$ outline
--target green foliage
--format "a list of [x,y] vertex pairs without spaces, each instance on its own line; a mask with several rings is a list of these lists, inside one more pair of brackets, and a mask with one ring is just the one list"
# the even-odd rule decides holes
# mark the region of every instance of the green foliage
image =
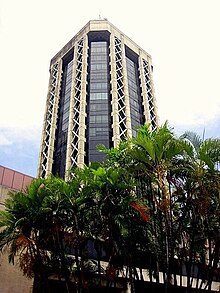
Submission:
[[[35,276],[43,283],[53,274],[65,279],[66,285],[70,289],[71,279],[75,279],[80,288],[84,288],[85,284],[101,283],[101,278],[104,272],[100,265],[103,249],[105,253],[105,260],[109,262],[109,267],[117,271],[121,265],[127,266],[130,273],[129,278],[134,278],[135,267],[148,268],[151,281],[155,278],[159,283],[159,271],[163,271],[167,277],[164,281],[166,286],[170,285],[171,275],[174,279],[177,260],[179,273],[185,263],[189,279],[194,264],[217,269],[219,261],[220,230],[219,226],[220,216],[220,179],[219,175],[220,141],[216,139],[201,140],[195,133],[188,132],[179,138],[175,137],[170,126],[166,123],[152,132],[149,125],[145,125],[139,129],[137,137],[127,141],[122,141],[117,148],[107,149],[102,145],[98,148],[107,154],[106,164],[94,163],[81,169],[75,168],[69,171],[69,182],[56,177],[34,180],[25,192],[11,193],[5,204],[5,211],[0,212],[0,250],[9,247],[9,261],[14,262],[15,256],[19,256],[21,269],[27,277]],[[96,253],[97,265],[94,275],[87,245],[89,241],[93,241]],[[209,275],[206,282],[210,283],[214,275]],[[212,249],[207,249],[207,244],[212,245]],[[98,273],[100,280],[96,280]],[[70,256],[74,252],[75,256]]]

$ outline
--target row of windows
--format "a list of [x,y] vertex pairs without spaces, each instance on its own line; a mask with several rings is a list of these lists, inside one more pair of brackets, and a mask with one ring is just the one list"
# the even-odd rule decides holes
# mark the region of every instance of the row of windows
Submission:
[[[108,90],[108,84],[105,82],[92,82],[92,80],[91,79],[90,88],[92,90]],[[132,97],[138,96],[138,89],[137,85],[133,82],[130,81],[128,82],[129,86],[129,92]],[[70,97],[71,87],[71,83],[68,83],[65,88],[65,99]]]
[[140,115],[139,111],[135,111],[134,108],[131,112],[131,116],[138,121],[140,120]]
[[69,107],[70,103],[70,97],[68,97],[65,101],[63,107],[63,111],[66,112]]
[[90,128],[89,131],[89,135],[92,136],[101,136],[108,135],[108,133],[109,129],[106,127],[98,127],[94,128]]
[[129,90],[129,94],[130,98],[136,101],[138,101],[139,94],[137,90],[136,88],[136,90],[130,89]]
[[90,79],[91,81],[94,80],[106,80],[107,82],[107,75],[108,77],[107,73],[103,73],[105,72],[101,73],[93,73],[90,75]]
[[62,132],[60,136],[58,137],[57,138],[57,144],[60,148],[61,147],[66,144],[67,140],[67,133],[66,132]]
[[130,100],[130,105],[134,107],[134,108],[138,108],[139,107],[139,103],[133,99],[131,97]]
[[134,62],[127,58],[126,59],[126,64],[128,69],[136,68],[138,64],[134,63]]
[[93,53],[97,52],[95,53],[107,53],[107,48],[105,47],[97,47],[95,48],[91,48],[91,52]]
[[72,78],[72,70],[71,70],[66,77],[66,83],[71,82]]
[[69,83],[67,83],[65,88],[65,92],[68,91],[71,87],[71,82]]
[[[90,94],[90,100],[108,100],[108,93],[102,93],[98,92],[98,93],[93,92],[91,93]],[[134,93],[132,95],[130,92],[130,105],[134,107],[134,108],[138,108],[139,106],[138,99],[138,95]],[[92,111],[99,110],[107,109],[107,108],[106,104],[91,104],[90,106],[90,110]],[[63,111],[66,112],[69,107],[70,103],[70,94],[69,96],[65,96],[64,104],[63,107]]]
[[72,68],[73,61],[72,59],[68,64],[67,66],[68,70],[71,66]]
[[[101,112],[102,114],[103,115],[96,116],[94,115],[95,116],[90,116],[90,122],[93,123],[103,123],[108,122],[108,115],[106,111],[105,111],[106,113]],[[106,110],[106,105],[94,104],[92,105],[90,105],[90,110],[95,110],[95,111],[103,109],[105,107]],[[63,122],[67,119],[69,118],[69,112],[68,110],[70,109],[67,109],[63,114],[62,118]],[[100,106],[105,106],[101,108]]]
[[69,101],[70,100],[71,92],[69,89],[66,93],[65,91],[65,95],[62,95],[62,103],[63,105]]
[[69,91],[64,94],[66,95],[63,95],[63,99],[62,100],[63,106],[67,103],[69,103],[70,99],[70,93],[71,95],[70,89]]
[[[92,73],[90,77],[91,82],[93,80],[102,79],[107,79],[107,73]],[[133,88],[137,88],[136,76],[135,73],[132,77],[129,73],[128,76],[128,82],[129,86]],[[92,70],[95,70],[96,67],[97,71],[99,69],[107,69],[107,64],[103,64],[101,63],[99,64],[92,64],[91,67]],[[66,79],[65,91],[67,91],[71,88],[72,78],[72,74],[69,75],[70,78],[68,80]]]
[[67,131],[68,127],[68,121],[64,121],[66,122],[62,124],[62,131]]
[[67,78],[65,84],[66,86],[68,86],[66,85],[71,84],[72,80],[72,75],[70,75],[71,78],[67,80]]
[[103,61],[107,62],[107,55],[106,54],[100,55],[101,54],[97,55],[93,54],[91,57],[91,61]]
[[96,89],[103,90],[101,89],[106,90],[107,90],[107,83],[91,83],[90,85],[90,89]]
[[63,114],[60,113],[64,112],[62,119],[63,120],[59,119],[56,137],[57,137],[57,140],[55,146],[54,154],[55,158],[53,166],[53,173],[55,174],[59,174],[59,176],[64,177],[65,168],[66,148],[67,138],[68,122],[69,120],[68,113],[70,97],[70,91],[72,76],[72,67],[73,61],[71,61],[67,64],[66,64],[63,70],[63,76],[62,89],[60,98],[59,109],[59,116]]
[[[66,132],[68,130],[69,114],[70,96],[71,91],[72,75],[72,67],[73,61],[71,61],[65,66],[63,76],[64,77],[63,82],[64,82],[63,87],[61,99],[61,103],[60,112],[59,116],[63,111],[62,120],[61,122],[60,120],[61,126],[60,124],[61,130],[60,128],[59,133],[62,131],[62,132]],[[58,135],[59,138],[59,134]]]
[[132,73],[132,71],[135,75],[136,74],[137,64],[132,61],[128,58],[126,58],[126,60],[127,70]]
[[137,73],[135,69],[135,67],[131,67],[133,68],[127,66],[127,71],[129,76],[130,75],[132,77],[134,78],[132,79],[136,79]]
[[63,124],[64,124],[69,121],[69,115],[68,115],[64,118],[63,116],[62,123]]
[[65,92],[65,96],[66,95],[70,94],[71,88],[66,88],[68,89],[64,88],[63,92]]
[[107,104],[106,103],[102,104],[98,103],[100,104],[91,104],[90,107],[90,111],[102,111],[100,110],[104,111],[102,110],[107,110]]
[[134,66],[131,66],[127,64],[127,71],[131,73],[134,72],[135,68]]
[[101,41],[97,42],[93,41],[92,43],[91,41],[91,47],[94,47],[92,48],[97,47],[101,47],[106,46],[107,42],[105,41]]
[[63,74],[65,78],[66,82],[66,83],[70,81],[72,77],[72,67],[67,69],[66,67],[64,70],[64,74]]
[[[137,93],[138,92],[130,91],[129,92],[130,99],[136,101],[138,104],[138,97],[139,97]],[[135,104],[133,105],[137,107],[137,104]]]
[[90,100],[108,100],[108,93],[90,93]]
[[69,62],[65,67],[66,70],[67,68],[67,72],[68,71],[72,70],[73,62],[73,60]]
[[[106,112],[107,114],[108,108],[108,104],[106,103],[100,103],[94,104],[95,103],[91,104],[90,105],[90,111],[102,111],[102,113]],[[70,100],[68,98],[67,102],[66,100],[63,106],[63,113],[65,113],[69,111]],[[98,94],[98,97],[100,96],[99,93],[95,93],[91,93],[93,94],[97,94],[96,95]],[[101,94],[105,94],[107,93],[103,93]],[[101,98],[97,99],[97,100],[101,100],[99,99]],[[107,99],[102,99],[105,100]],[[91,95],[90,93],[90,97]],[[107,111],[104,111],[105,110]]]
[[138,77],[137,64],[128,58],[126,58],[127,69],[128,79],[128,87],[130,99],[129,98],[131,110],[132,135],[135,136],[136,136],[136,129],[134,129],[134,126],[139,125],[140,125],[141,121],[141,115],[140,111],[139,98],[140,94],[138,88],[139,90],[138,83]]
[[98,70],[107,69],[107,63],[101,63],[97,64],[98,63],[94,64],[91,64],[91,70]]
[[[89,146],[89,156],[94,156],[97,152],[95,147],[98,142],[103,143],[109,136],[109,128],[108,124],[109,120],[107,108],[108,108],[108,82],[107,84],[108,77],[107,73],[108,71],[108,67],[107,62],[108,58],[107,53],[107,42],[91,42],[91,61],[90,90],[90,114],[89,121],[90,125],[89,130],[89,135],[90,139]],[[95,127],[101,123],[102,127]],[[109,145],[109,142],[106,143]]]
[[131,59],[126,56],[126,60],[128,65],[130,66],[134,66],[135,62],[131,60]]
[[137,89],[138,87],[137,88],[137,83],[133,80],[128,79],[128,83],[129,87],[131,87],[133,89]]
[[101,115],[97,116],[90,116],[90,123],[107,123],[108,121],[108,116],[104,115],[99,116]]
[[132,79],[136,79],[137,74],[136,73],[134,70],[134,69],[133,67],[131,71],[131,67],[130,69],[127,68],[128,75],[130,75]]
[[69,117],[69,111],[65,111],[63,114],[63,121],[67,118]]
[[128,75],[128,76],[131,80],[135,80],[136,82],[137,78],[137,74],[133,72],[129,71],[127,71]]

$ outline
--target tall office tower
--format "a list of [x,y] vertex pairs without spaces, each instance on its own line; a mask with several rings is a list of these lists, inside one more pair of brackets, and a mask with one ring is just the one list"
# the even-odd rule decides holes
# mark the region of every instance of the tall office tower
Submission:
[[38,172],[38,177],[44,177],[52,173],[64,178],[67,170],[76,165],[80,167],[93,161],[100,161],[104,160],[104,154],[96,150],[96,144],[103,144],[107,147],[116,147],[121,139],[137,135],[137,127],[150,122],[152,130],[158,126],[158,118],[152,78],[152,67],[151,56],[105,19],[91,21],[64,46],[51,60],[49,85],[41,144]]

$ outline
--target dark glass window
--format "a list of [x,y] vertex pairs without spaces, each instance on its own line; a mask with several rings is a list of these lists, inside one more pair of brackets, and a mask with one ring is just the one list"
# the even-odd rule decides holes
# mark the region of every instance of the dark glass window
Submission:
[[90,101],[93,100],[108,100],[108,93],[102,93],[98,92],[92,93],[90,91]]
[[130,105],[131,120],[132,132],[132,137],[136,136],[138,127],[143,124],[143,111],[142,100],[140,90],[140,84],[138,76],[138,67],[137,62],[136,60],[132,60],[133,58],[126,57],[127,72],[128,82],[129,99]]
[[89,61],[90,65],[89,68],[90,72],[89,77],[88,114],[87,125],[87,158],[88,162],[97,161],[103,161],[105,157],[104,154],[97,151],[96,146],[99,144],[103,144],[107,147],[111,147],[111,121],[109,95],[110,90],[109,87],[109,57],[108,42],[104,41],[90,41],[90,48]]
[[67,56],[67,58],[63,60],[63,69],[62,80],[58,112],[58,117],[55,142],[54,158],[54,162],[52,168],[52,173],[60,177],[64,178],[65,174],[66,155],[67,141],[67,135],[69,119],[69,112],[70,100],[72,80],[72,72],[73,56],[73,52],[71,55]]

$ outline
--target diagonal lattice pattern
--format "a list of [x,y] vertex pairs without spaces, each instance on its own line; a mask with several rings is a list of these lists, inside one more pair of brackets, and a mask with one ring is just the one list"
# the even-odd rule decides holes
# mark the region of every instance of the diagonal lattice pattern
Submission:
[[157,127],[157,118],[155,108],[154,98],[153,93],[153,89],[151,83],[151,78],[150,74],[149,63],[145,60],[143,58],[143,63],[144,75],[146,87],[147,95],[149,110],[149,115],[150,117],[152,130],[155,130]]
[[120,139],[122,139],[126,137],[126,131],[127,133],[126,124],[125,103],[125,99],[124,88],[123,78],[122,55],[122,45],[120,40],[116,37],[115,38],[115,52],[116,72],[117,91],[118,99],[118,105],[119,125],[119,133]]
[[83,39],[82,39],[77,43],[76,62],[76,73],[75,78],[74,93],[75,91],[73,106],[73,120],[72,137],[71,146],[72,150],[71,155],[71,165],[73,166],[77,164],[78,152],[79,132],[80,112],[80,102],[81,92],[82,74],[83,54]]
[[55,63],[51,71],[51,79],[50,84],[49,97],[47,105],[46,117],[45,122],[45,132],[44,130],[45,135],[43,141],[42,151],[41,172],[40,177],[43,178],[46,176],[48,162],[49,152],[49,147],[51,134],[53,117],[55,101],[56,85],[57,87],[58,74],[59,66],[58,62],[56,63]]

